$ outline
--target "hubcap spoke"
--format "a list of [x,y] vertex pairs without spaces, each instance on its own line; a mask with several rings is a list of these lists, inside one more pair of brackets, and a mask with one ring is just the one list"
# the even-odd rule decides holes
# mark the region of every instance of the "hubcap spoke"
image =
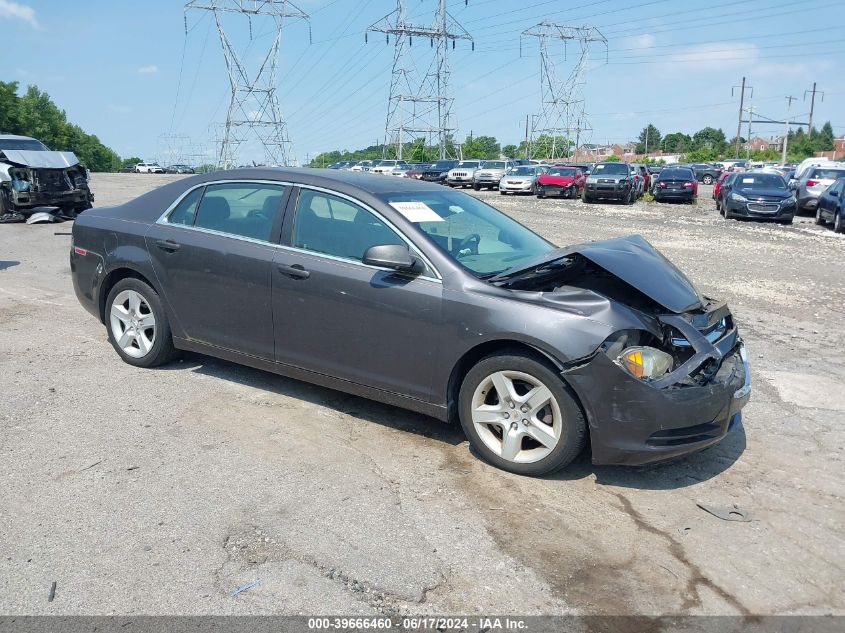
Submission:
[[140,329],[145,330],[155,327],[155,316],[151,313],[144,315],[138,319],[138,325]]
[[150,350],[151,346],[150,342],[143,333],[136,337],[137,342],[142,354],[146,354]]
[[111,316],[126,324],[130,321],[130,317],[128,311],[121,305],[113,304],[111,310]]
[[504,419],[502,410],[499,406],[491,407],[485,404],[485,406],[477,408],[472,411],[472,420],[477,424],[495,424],[501,426],[505,425],[507,421]]
[[547,448],[552,450],[556,445],[558,440],[554,433],[554,429],[543,423],[539,422],[535,422],[530,426],[525,427],[525,433]]
[[518,399],[513,383],[513,381],[502,372],[496,372],[490,377],[499,396],[500,404],[507,400],[514,401]]
[[134,332],[131,328],[127,328],[123,333],[119,339],[118,344],[121,348],[125,348],[130,345],[135,338]]
[[140,314],[141,298],[139,294],[135,292],[131,292],[129,296],[129,313],[136,316]]
[[521,445],[523,434],[518,430],[507,428],[503,435],[501,457],[513,462],[521,449]]
[[552,397],[551,391],[544,385],[538,385],[527,394],[524,404],[528,406],[528,413],[534,417],[549,402]]

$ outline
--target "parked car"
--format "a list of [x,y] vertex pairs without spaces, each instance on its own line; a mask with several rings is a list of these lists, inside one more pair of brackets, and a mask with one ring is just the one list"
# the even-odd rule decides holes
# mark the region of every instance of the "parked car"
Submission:
[[629,164],[631,172],[631,177],[633,181],[633,187],[635,191],[635,195],[638,200],[645,192],[645,180],[637,164]]
[[136,170],[136,164],[132,164],[122,167],[120,170],[121,173],[134,173]]
[[447,173],[446,182],[449,186],[458,187],[467,187],[472,186],[474,172],[481,167],[482,160],[462,160],[452,169]]
[[500,180],[507,172],[507,171],[515,166],[513,162],[505,160],[489,160],[483,162],[481,167],[475,173],[473,179],[473,187],[476,191],[484,187],[488,189],[493,189],[497,187]]
[[405,166],[409,163],[403,160],[381,160],[378,165],[371,167],[370,172],[376,174],[389,174],[397,167]]
[[694,171],[688,167],[682,167],[666,166],[656,178],[653,190],[654,200],[660,202],[667,200],[694,202],[697,196],[698,184]]
[[372,167],[374,161],[368,160],[362,160],[355,165],[351,167],[351,171],[368,172]]
[[142,162],[135,165],[136,173],[159,173],[161,174],[165,173],[164,168],[160,166],[157,162]]
[[650,164],[646,166],[651,178],[649,189],[653,187],[654,176],[660,173],[664,166],[662,165]]
[[575,198],[580,196],[584,188],[586,177],[584,171],[577,166],[563,165],[556,165],[549,168],[547,172],[539,175],[537,181],[537,197],[542,198],[551,195],[569,198]]
[[449,171],[453,169],[460,162],[456,160],[443,159],[445,160],[438,160],[430,164],[423,170],[421,179],[430,182],[437,182],[442,184],[446,184],[446,179]]
[[643,180],[643,190],[641,195],[646,191],[650,191],[652,178],[650,173],[645,165],[641,164],[635,164],[634,166],[638,169],[638,173]]
[[[712,195],[712,199],[718,200],[719,195],[722,184],[729,176],[732,172],[724,171],[722,173],[714,184]],[[718,208],[718,202],[717,205]]]
[[829,163],[821,166],[811,166],[805,170],[803,176],[795,182],[794,188],[799,212],[806,211],[815,211],[818,203],[819,196],[837,179],[845,176],[845,164],[839,163]]
[[537,190],[537,180],[538,176],[546,172],[548,167],[540,165],[522,165],[511,168],[500,180],[498,187],[501,195],[522,193],[535,194]]
[[418,180],[422,179],[423,172],[431,166],[427,163],[416,163],[411,165],[410,164],[410,168],[406,173],[406,177]]
[[633,204],[636,199],[636,191],[632,177],[630,165],[624,162],[606,162],[595,164],[593,170],[586,179],[586,183],[582,193],[582,202],[589,202],[601,198],[618,200],[626,204]]
[[399,177],[408,178],[408,174],[415,168],[411,165],[407,164],[405,165],[401,165],[394,167],[390,172],[386,172],[390,175]]
[[[256,168],[190,176],[118,206],[81,213],[71,232],[70,266],[74,289],[81,305],[103,324],[117,356],[130,365],[144,369],[166,364],[179,349],[209,355],[399,406],[461,425],[476,453],[495,466],[524,475],[540,475],[568,465],[590,441],[592,461],[603,464],[637,464],[672,458],[716,444],[739,424],[751,387],[744,345],[726,303],[704,297],[686,276],[639,235],[559,248],[474,196],[410,179],[366,177],[342,171]],[[149,397],[134,402],[154,413]]]
[[21,222],[31,215],[34,208],[44,206],[59,207],[64,215],[73,217],[79,212],[91,207],[94,197],[89,186],[89,174],[73,152],[52,151],[38,140],[30,137],[0,134],[0,222]]
[[845,177],[841,177],[834,182],[825,192],[820,195],[816,212],[816,224],[823,225],[829,222],[833,223],[833,230],[837,233],[841,233],[845,232]]
[[694,171],[696,179],[703,184],[709,185],[718,179],[723,170],[722,168],[711,164],[701,163],[688,165]]
[[188,165],[182,164],[175,164],[169,166],[165,168],[165,173],[172,174],[191,174],[195,173],[194,169]]
[[723,182],[720,192],[720,212],[726,219],[743,218],[773,220],[783,224],[792,224],[796,210],[796,201],[783,178],[777,174],[759,171],[736,173],[732,178]]
[[797,189],[798,182],[805,177],[807,172],[814,167],[823,165],[830,166],[836,163],[828,158],[813,157],[805,159],[795,167],[793,178],[788,181],[788,186],[792,189]]

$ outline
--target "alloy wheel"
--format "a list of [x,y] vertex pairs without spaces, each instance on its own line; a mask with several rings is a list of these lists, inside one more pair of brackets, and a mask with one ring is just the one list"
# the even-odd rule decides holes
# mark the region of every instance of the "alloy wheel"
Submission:
[[517,463],[531,463],[539,461],[546,457],[555,449],[561,438],[563,421],[560,406],[549,388],[538,379],[524,372],[504,370],[492,373],[479,383],[472,396],[471,415],[473,425],[480,438],[493,453],[505,460]]
[[134,290],[128,289],[116,294],[110,309],[110,325],[114,339],[123,352],[132,358],[142,358],[148,354],[155,343],[156,331],[156,320],[149,303],[140,293]]

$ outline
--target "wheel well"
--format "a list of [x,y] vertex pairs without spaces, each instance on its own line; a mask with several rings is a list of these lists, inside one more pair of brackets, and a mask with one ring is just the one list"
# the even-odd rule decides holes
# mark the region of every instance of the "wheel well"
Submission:
[[448,423],[458,423],[458,402],[460,389],[463,379],[472,367],[482,358],[495,354],[502,354],[515,353],[524,355],[545,364],[550,365],[553,370],[557,371],[561,369],[558,361],[534,347],[525,343],[509,340],[497,340],[483,343],[467,351],[457,362],[451,372],[447,388],[447,409]]
[[147,284],[156,290],[155,287],[145,276],[133,269],[127,268],[119,268],[110,272],[103,281],[100,286],[99,297],[99,313],[101,322],[105,323],[105,310],[106,300],[112,288],[120,281],[127,278],[135,278]]

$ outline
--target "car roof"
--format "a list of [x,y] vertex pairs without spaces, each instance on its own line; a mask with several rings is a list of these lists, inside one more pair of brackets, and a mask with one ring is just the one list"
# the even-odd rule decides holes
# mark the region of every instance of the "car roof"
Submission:
[[0,140],[38,140],[34,138],[26,136],[10,134],[0,134]]

